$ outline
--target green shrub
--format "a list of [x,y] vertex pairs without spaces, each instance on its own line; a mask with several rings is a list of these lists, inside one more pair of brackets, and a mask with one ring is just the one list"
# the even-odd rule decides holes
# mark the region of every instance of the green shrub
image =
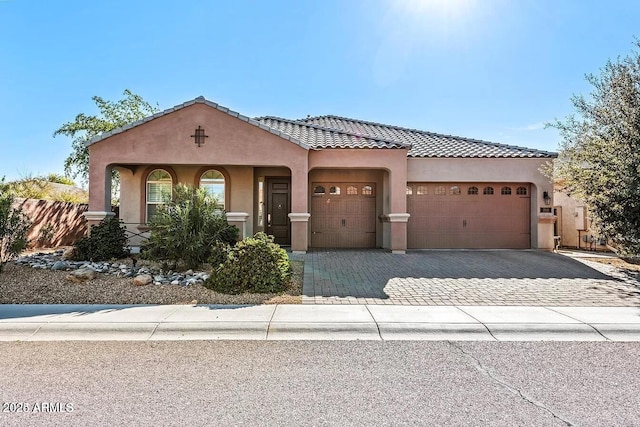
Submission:
[[82,238],[76,242],[75,246],[74,257],[75,260],[84,260],[101,261],[122,258],[128,256],[126,231],[120,220],[114,217],[107,217],[98,224],[92,226],[90,235]]
[[0,182],[0,272],[2,272],[5,263],[25,249],[29,243],[27,238],[28,232],[31,226],[31,222],[27,216],[20,207],[13,208],[14,198],[5,182],[3,178]]
[[197,268],[212,256],[212,248],[216,247],[217,242],[232,244],[236,242],[239,232],[237,227],[229,225],[225,214],[219,207],[217,201],[203,189],[197,189],[192,186],[178,184],[174,189],[173,199],[166,199],[164,204],[159,206],[156,212],[149,222],[150,232],[150,237],[144,244],[142,253],[144,258],[173,263],[173,268],[184,267],[190,269]]
[[229,249],[225,260],[217,265],[212,262],[213,271],[205,286],[222,293],[235,294],[246,292],[255,293],[275,293],[283,291],[291,277],[291,266],[286,251],[276,244],[273,237],[260,232],[253,237],[246,238]]

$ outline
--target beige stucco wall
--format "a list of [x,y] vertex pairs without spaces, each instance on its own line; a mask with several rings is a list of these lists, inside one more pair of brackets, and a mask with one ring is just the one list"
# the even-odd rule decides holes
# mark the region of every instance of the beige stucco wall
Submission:
[[[607,250],[606,246],[598,244],[598,239],[592,243],[588,239],[592,236],[597,237],[597,233],[591,229],[592,224],[592,220],[589,214],[588,206],[581,200],[568,195],[559,189],[556,189],[554,196],[554,207],[558,213],[557,232],[561,238],[560,245],[564,247],[587,249]],[[584,215],[585,221],[578,221],[580,213]],[[586,230],[579,229],[586,225]],[[583,240],[587,235],[587,243]]]

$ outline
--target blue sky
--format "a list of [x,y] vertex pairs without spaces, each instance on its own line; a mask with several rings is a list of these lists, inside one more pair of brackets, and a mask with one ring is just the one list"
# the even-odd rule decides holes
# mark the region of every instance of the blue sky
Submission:
[[591,91],[583,75],[598,72],[607,60],[631,53],[634,37],[639,37],[640,1],[547,0],[395,0],[239,1],[0,0],[0,175],[10,179],[51,173],[62,173],[64,160],[70,151],[70,139],[51,136],[56,129],[82,112],[93,115],[97,111],[91,97],[97,95],[116,102],[126,88],[164,109],[201,95],[248,116],[273,115],[289,118],[331,114],[553,151],[558,148],[558,134],[552,129],[542,129],[543,123],[571,113],[570,95]]

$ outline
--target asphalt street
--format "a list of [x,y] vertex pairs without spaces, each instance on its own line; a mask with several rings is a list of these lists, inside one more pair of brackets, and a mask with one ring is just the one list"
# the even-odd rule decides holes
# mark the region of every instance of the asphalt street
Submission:
[[640,425],[640,345],[636,343],[590,342],[475,342],[419,341],[415,342],[335,341],[242,341],[84,342],[0,342],[0,426],[47,425],[194,425],[459,425],[614,426]]

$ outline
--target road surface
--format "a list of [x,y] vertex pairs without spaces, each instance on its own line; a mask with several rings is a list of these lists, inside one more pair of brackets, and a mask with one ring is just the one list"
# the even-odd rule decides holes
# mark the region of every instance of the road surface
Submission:
[[34,342],[0,343],[0,426],[80,425],[193,426],[218,425],[456,425],[617,426],[640,425],[640,343],[484,342],[379,342],[357,341],[290,342],[240,341],[196,341],[188,342]]

